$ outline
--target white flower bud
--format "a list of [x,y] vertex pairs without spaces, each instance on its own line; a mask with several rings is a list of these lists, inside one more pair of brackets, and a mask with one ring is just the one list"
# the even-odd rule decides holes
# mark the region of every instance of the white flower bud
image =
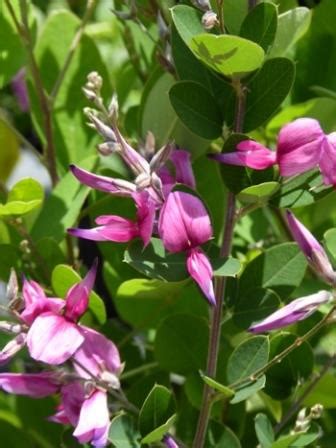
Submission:
[[210,10],[206,12],[205,13],[202,17],[202,24],[206,30],[210,30],[211,29],[215,26],[219,24],[219,22],[216,13],[213,11]]

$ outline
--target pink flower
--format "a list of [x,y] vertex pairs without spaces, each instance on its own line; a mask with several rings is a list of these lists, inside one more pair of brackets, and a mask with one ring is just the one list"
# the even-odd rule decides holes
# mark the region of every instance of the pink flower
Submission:
[[44,312],[37,317],[32,324],[28,332],[27,339],[27,344],[31,357],[39,361],[57,365],[62,363],[71,357],[84,341],[84,337],[81,326],[77,324],[78,319],[82,316],[88,307],[89,295],[94,283],[96,271],[96,262],[81,282],[76,284],[69,290],[66,298],[63,302],[62,314],[60,314],[60,310]]
[[321,128],[317,120],[309,118],[300,118],[282,127],[279,133],[276,152],[272,151],[260,144],[251,140],[246,140],[239,143],[236,152],[213,155],[211,157],[220,162],[233,165],[246,166],[258,170],[267,168],[277,163],[279,166],[281,176],[287,177],[303,173],[317,166],[320,168],[325,185],[336,185],[336,132],[326,135]]
[[335,273],[324,249],[316,239],[302,223],[289,211],[287,211],[287,217],[288,225],[293,237],[306,257],[312,269],[327,283],[334,285],[336,281],[336,273]]
[[332,297],[331,293],[325,291],[321,291],[317,293],[297,299],[273,313],[265,319],[249,328],[249,331],[253,333],[257,333],[269,331],[287,326],[296,322],[307,318],[321,305],[328,302]]
[[211,304],[215,304],[215,299],[212,281],[213,271],[208,259],[199,246],[208,241],[212,236],[212,229],[208,213],[201,200],[191,194],[179,191],[176,191],[169,194],[167,199],[161,211],[158,225],[160,238],[161,238],[166,249],[171,252],[186,252],[187,256],[187,269],[189,273],[199,286]]
[[50,372],[42,372],[44,373],[32,374],[10,373],[0,373],[0,388],[9,393],[28,396],[35,398],[39,398],[54,394],[58,391],[61,385],[57,374]]
[[149,243],[153,229],[156,210],[156,205],[146,190],[141,192],[132,194],[133,197],[137,206],[137,220],[133,221],[116,215],[107,215],[101,216],[96,219],[96,223],[100,226],[90,229],[82,229],[76,228],[68,229],[68,233],[73,236],[96,241],[104,241],[127,242],[137,237],[141,237],[145,246]]

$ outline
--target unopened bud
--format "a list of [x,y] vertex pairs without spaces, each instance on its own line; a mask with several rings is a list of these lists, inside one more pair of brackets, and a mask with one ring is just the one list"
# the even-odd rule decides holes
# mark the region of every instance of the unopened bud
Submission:
[[310,260],[310,265],[319,276],[327,283],[332,285],[336,285],[336,274],[333,269],[331,264],[325,252],[317,249],[313,249],[311,253]]
[[108,371],[104,370],[101,374],[100,376],[101,380],[107,384],[109,388],[116,389],[120,389],[120,382],[118,377],[114,374]]
[[119,107],[117,95],[115,94],[113,94],[110,104],[108,108],[108,113],[109,117],[113,119],[116,122],[118,118],[119,111]]
[[102,88],[103,82],[103,80],[101,76],[95,71],[91,72],[90,72],[87,77],[87,84],[91,86],[94,90],[98,91]]
[[211,5],[209,0],[193,0],[194,5],[199,8],[203,10],[203,11],[207,11],[211,9]]
[[152,171],[156,171],[162,167],[167,161],[170,157],[173,149],[173,145],[169,144],[168,144],[163,147],[155,154],[150,163],[151,172]]
[[16,300],[18,295],[18,282],[16,273],[14,269],[12,268],[7,286],[6,293],[6,297],[7,303],[9,303]]
[[25,240],[25,239],[21,241],[19,245],[21,250],[26,254],[29,255],[31,254],[31,249],[30,249],[28,240]]
[[207,30],[209,30],[218,25],[219,23],[217,16],[217,14],[213,11],[210,10],[206,12],[205,13],[202,17],[202,23],[203,27]]
[[142,190],[150,186],[151,182],[151,178],[150,174],[146,173],[143,172],[136,177],[135,182],[136,185],[139,190]]
[[84,87],[83,86],[82,90],[85,95],[89,101],[95,101],[96,97],[97,96],[95,92],[91,90]]
[[100,119],[96,116],[94,115],[90,115],[89,118],[90,120],[93,124],[98,132],[105,139],[103,140],[114,142],[116,141],[116,136],[113,130]]
[[108,156],[114,153],[122,151],[121,150],[121,146],[119,143],[111,142],[105,142],[103,143],[98,145],[98,152],[103,156]]
[[324,408],[322,404],[315,404],[315,405],[311,407],[310,412],[310,417],[313,419],[317,419],[321,418]]

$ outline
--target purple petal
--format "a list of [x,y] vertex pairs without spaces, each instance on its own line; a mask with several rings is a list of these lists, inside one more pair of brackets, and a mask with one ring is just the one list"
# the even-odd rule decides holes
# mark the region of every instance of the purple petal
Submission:
[[27,89],[26,78],[26,70],[22,67],[17,73],[13,79],[12,77],[11,86],[13,91],[22,112],[26,112],[28,111],[30,106],[28,93]]
[[55,315],[52,313],[45,313],[36,318],[28,332],[27,343],[31,357],[37,360],[53,365],[57,365],[61,364],[71,357],[84,341],[84,338],[79,327],[74,323],[67,321],[64,317]]
[[311,315],[320,305],[328,302],[332,296],[328,291],[320,291],[320,292],[294,300],[294,301],[273,313],[265,319],[249,328],[249,332],[258,333],[278,329],[304,319]]
[[63,409],[65,416],[72,426],[76,426],[78,422],[81,408],[85,399],[85,391],[82,383],[78,381],[74,381],[61,387],[61,394],[62,400],[61,405],[61,409]]
[[[74,361],[74,366],[78,373],[84,378],[90,378],[88,371],[95,376],[101,379],[104,372],[107,371],[115,374],[119,374],[121,367],[121,363],[119,353],[117,348],[112,341],[106,338],[106,337],[92,329],[86,327],[82,327],[81,330],[84,337],[84,341],[80,348],[76,352],[73,357]],[[79,366],[82,366],[86,369],[83,369]]]
[[81,408],[79,419],[78,423],[73,434],[77,438],[80,443],[84,443],[91,442],[92,446],[101,447],[106,446],[108,442],[108,436],[109,424],[110,426],[107,398],[106,392],[99,390],[95,390],[89,398],[85,399]]
[[35,398],[39,398],[51,395],[57,392],[60,386],[54,373],[45,372],[47,373],[31,374],[20,374],[0,373],[0,388],[9,393],[29,396]]
[[4,365],[5,364],[12,359],[13,356],[24,347],[26,343],[26,339],[27,335],[24,333],[19,333],[15,338],[8,342],[5,346],[0,352],[0,365]]
[[114,129],[117,139],[120,144],[122,149],[121,148],[120,154],[126,163],[131,169],[137,175],[144,173],[150,173],[150,168],[149,164],[145,158],[128,144],[119,131],[116,127]]
[[179,191],[176,191],[169,194],[161,210],[159,221],[159,233],[164,245],[166,249],[172,252],[184,251],[204,243],[212,237],[212,229],[210,219],[206,209],[201,200],[191,194]]
[[184,184],[195,190],[196,184],[195,179],[192,168],[191,161],[191,156],[189,152],[184,150],[175,150],[171,153],[170,157],[175,167],[175,178],[176,182]]
[[91,268],[86,275],[82,281],[72,286],[68,292],[66,298],[65,317],[75,322],[85,313],[88,307],[89,300],[89,296],[94,284],[96,276],[97,266],[97,258],[93,264]]
[[212,281],[213,273],[212,267],[207,257],[200,248],[195,248],[189,251],[187,258],[187,270],[191,276],[199,286],[208,300],[212,305],[216,305],[216,300],[214,292],[213,285]]
[[293,213],[287,210],[286,212],[288,225],[292,235],[295,240],[306,257],[310,258],[313,250],[324,252],[323,248],[317,240],[305,226],[295,217]]
[[122,179],[115,179],[104,176],[96,175],[90,172],[78,167],[74,165],[70,165],[70,168],[75,177],[82,183],[92,188],[102,191],[121,196],[131,196],[132,192],[136,191],[136,186],[132,183]]
[[276,153],[272,151],[260,144],[252,140],[244,140],[237,145],[237,150],[236,152],[211,155],[210,157],[222,163],[233,165],[241,166],[245,166],[254,169],[258,170],[262,170],[268,168],[276,163]]
[[64,306],[64,302],[62,299],[54,298],[47,298],[42,288],[35,282],[24,279],[23,286],[23,296],[25,304],[25,309],[21,312],[20,317],[23,321],[29,325],[31,325],[37,316],[45,312],[51,311],[55,313],[59,313]]
[[300,118],[288,124],[281,129],[278,137],[277,154],[277,158],[280,169],[281,176],[290,176],[302,173],[315,167],[319,162],[325,136],[317,120],[309,118]]
[[323,149],[321,153],[319,164],[323,177],[324,184],[329,185],[336,185],[336,132],[328,135],[326,139],[324,140]]
[[138,232],[144,243],[144,246],[147,246],[151,238],[153,231],[154,224],[156,212],[156,204],[146,190],[138,193],[133,194],[133,197],[136,203],[137,207],[137,216]]
[[166,448],[179,448],[179,446],[171,435],[168,434],[164,436],[163,441],[166,446]]

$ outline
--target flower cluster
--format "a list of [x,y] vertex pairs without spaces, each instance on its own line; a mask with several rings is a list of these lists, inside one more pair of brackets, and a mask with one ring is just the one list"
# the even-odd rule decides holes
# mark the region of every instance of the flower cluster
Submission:
[[22,300],[18,309],[11,310],[16,322],[0,322],[0,329],[15,335],[14,339],[7,344],[0,353],[0,364],[5,364],[26,344],[31,358],[44,364],[50,366],[50,370],[39,373],[0,373],[0,388],[7,392],[38,398],[58,393],[62,399],[56,413],[49,420],[63,424],[70,424],[75,428],[73,433],[80,443],[91,442],[94,446],[102,447],[107,444],[108,431],[110,423],[107,394],[110,389],[120,389],[119,376],[123,368],[118,350],[114,343],[98,332],[77,322],[87,309],[89,301],[89,295],[94,283],[96,271],[96,262],[83,280],[70,288],[65,299],[47,297],[41,287],[36,282],[23,279]]

